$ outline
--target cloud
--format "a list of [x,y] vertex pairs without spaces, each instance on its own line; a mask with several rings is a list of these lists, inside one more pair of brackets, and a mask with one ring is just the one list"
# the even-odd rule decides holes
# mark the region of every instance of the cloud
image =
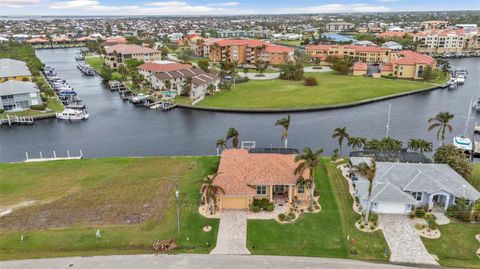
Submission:
[[379,0],[379,2],[390,3],[403,1],[401,0]]
[[308,7],[292,8],[283,8],[275,10],[274,13],[288,14],[295,13],[332,13],[355,12],[383,12],[390,11],[390,9],[384,6],[375,6],[367,4],[326,4],[324,5],[312,6]]
[[20,8],[41,3],[42,0],[0,0],[0,6],[4,6],[14,8]]
[[209,6],[218,6],[229,7],[236,6],[240,5],[240,2],[224,2],[222,3],[211,3],[206,5]]
[[68,1],[56,2],[52,4],[49,5],[50,8],[55,9],[67,9],[86,8],[95,6],[99,6],[101,4],[97,1],[93,0],[71,0],[73,1]]
[[145,3],[145,6],[165,7],[182,7],[187,6],[189,5],[185,2],[179,1],[166,1],[162,2],[149,2]]

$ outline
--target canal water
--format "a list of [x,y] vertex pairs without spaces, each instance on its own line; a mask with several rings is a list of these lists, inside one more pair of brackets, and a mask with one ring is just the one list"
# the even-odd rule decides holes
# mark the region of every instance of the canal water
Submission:
[[[55,68],[59,76],[68,81],[77,91],[88,107],[90,118],[86,121],[76,122],[58,121],[54,119],[38,121],[31,127],[19,126],[11,128],[4,127],[0,128],[0,161],[21,161],[27,151],[31,157],[38,157],[41,150],[44,157],[53,156],[53,149],[59,155],[64,155],[67,149],[72,153],[82,149],[85,157],[177,155],[212,155],[216,153],[215,144],[217,139],[223,138],[228,127],[234,127],[240,132],[240,141],[256,141],[257,147],[280,147],[284,144],[280,140],[282,129],[274,126],[275,121],[285,114],[254,114],[226,113],[176,109],[167,112],[150,110],[134,106],[121,100],[116,92],[110,92],[98,77],[85,77],[77,69],[74,57],[78,49],[52,49],[48,50],[38,50],[37,54],[44,63]],[[452,65],[470,70],[468,78],[464,85],[452,90],[444,89],[348,108],[314,112],[291,113],[292,119],[289,135],[289,146],[301,149],[307,146],[314,148],[322,147],[328,155],[337,147],[337,142],[331,138],[334,128],[346,126],[350,135],[380,138],[385,136],[388,111],[388,105],[391,104],[390,136],[407,142],[411,138],[422,138],[431,141],[437,146],[436,132],[427,132],[427,120],[442,111],[448,111],[456,116],[453,121],[454,132],[447,135],[447,141],[451,141],[453,136],[464,132],[469,103],[472,97],[476,99],[480,97],[480,58],[467,58],[451,60]],[[473,112],[473,117],[470,121],[469,134],[473,134],[473,127],[476,121],[480,122],[480,114]]]

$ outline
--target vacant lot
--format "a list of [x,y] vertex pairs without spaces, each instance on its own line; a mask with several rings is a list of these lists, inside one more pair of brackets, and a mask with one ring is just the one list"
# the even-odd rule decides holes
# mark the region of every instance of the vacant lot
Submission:
[[[78,255],[133,253],[149,253],[153,242],[158,239],[175,238],[181,246],[180,251],[207,252],[215,243],[218,220],[203,219],[197,212],[200,199],[199,189],[204,176],[216,171],[218,159],[214,157],[180,158],[123,158],[49,162],[43,163],[0,164],[0,206],[2,210],[13,208],[13,212],[0,219],[0,259]],[[180,191],[181,219],[181,233],[176,233],[176,211],[174,194],[175,186],[174,178],[178,179]],[[202,230],[203,225],[212,225],[214,230],[206,234]],[[102,239],[95,238],[95,231],[99,228],[102,233]],[[16,205],[27,205],[16,209]],[[24,242],[19,240],[23,234]]]
[[305,73],[305,77],[315,77],[318,83],[318,86],[304,86],[302,81],[290,81],[277,79],[273,80],[259,81],[252,81],[238,84],[230,90],[226,90],[212,96],[207,97],[196,105],[202,107],[239,108],[249,109],[270,108],[303,108],[342,104],[344,104],[385,96],[427,88],[437,84],[402,80],[382,79],[367,78],[355,76],[339,75],[332,73]]
[[362,233],[354,227],[354,223],[361,217],[352,210],[352,199],[348,191],[347,182],[333,164],[325,161],[326,169],[316,169],[316,187],[320,194],[321,213],[313,214],[305,214],[298,220],[290,224],[280,224],[275,221],[253,220],[248,220],[248,232],[247,243],[250,250],[253,254],[272,255],[313,256],[375,260],[386,261],[388,257],[384,257],[384,251],[388,248],[381,231],[370,233]]

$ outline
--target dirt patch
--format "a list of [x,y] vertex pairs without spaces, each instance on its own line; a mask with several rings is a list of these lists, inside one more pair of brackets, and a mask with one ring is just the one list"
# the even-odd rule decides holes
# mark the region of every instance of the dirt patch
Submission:
[[19,208],[25,207],[33,205],[33,204],[37,202],[33,200],[31,201],[27,201],[12,205],[8,206],[0,206],[0,217],[6,216],[7,215],[11,213],[15,210]]

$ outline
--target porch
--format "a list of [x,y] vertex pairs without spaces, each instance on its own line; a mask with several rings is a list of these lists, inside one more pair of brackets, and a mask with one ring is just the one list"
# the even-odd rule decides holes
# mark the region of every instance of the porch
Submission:
[[440,193],[433,193],[429,195],[428,205],[428,209],[431,211],[435,210],[436,211],[440,211],[445,210],[450,206],[451,202],[452,199],[450,194],[442,192],[438,192]]

